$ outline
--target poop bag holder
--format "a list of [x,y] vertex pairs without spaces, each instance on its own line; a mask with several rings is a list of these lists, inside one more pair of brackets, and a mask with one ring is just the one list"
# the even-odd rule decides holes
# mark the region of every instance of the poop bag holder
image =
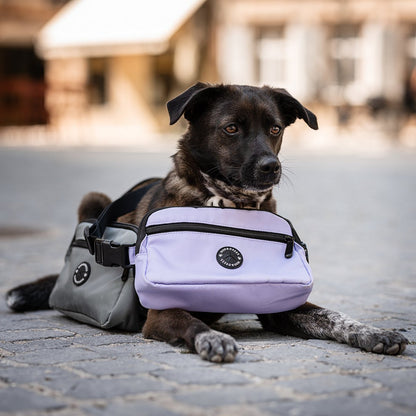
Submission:
[[140,331],[146,315],[145,309],[141,306],[134,288],[134,268],[130,261],[129,251],[136,246],[139,227],[129,224],[113,222],[119,217],[133,210],[146,192],[157,181],[151,180],[153,182],[135,191],[129,191],[111,204],[102,212],[98,219],[79,223],[76,227],[75,233],[67,252],[64,266],[59,276],[49,299],[50,306],[64,314],[79,321],[106,329],[112,328],[129,331]]
[[307,250],[289,221],[270,212],[229,208],[203,207],[169,207],[150,212],[142,221],[135,257],[135,287],[142,305],[152,309],[180,308],[191,311],[230,313],[274,313],[293,309],[305,303],[312,289],[313,280],[307,257]]

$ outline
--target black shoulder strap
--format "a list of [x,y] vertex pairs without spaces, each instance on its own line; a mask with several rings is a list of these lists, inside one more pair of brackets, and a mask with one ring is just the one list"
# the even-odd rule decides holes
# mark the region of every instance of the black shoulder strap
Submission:
[[139,202],[143,197],[155,184],[160,182],[160,180],[155,180],[148,184],[135,190],[130,190],[113,202],[107,206],[96,220],[90,227],[85,229],[84,235],[89,250],[91,254],[94,254],[94,243],[96,239],[102,238],[106,227],[118,218],[134,210]]

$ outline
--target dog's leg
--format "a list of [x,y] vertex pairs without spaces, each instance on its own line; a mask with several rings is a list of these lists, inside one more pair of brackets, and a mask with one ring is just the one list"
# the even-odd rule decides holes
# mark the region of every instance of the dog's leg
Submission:
[[49,309],[48,299],[57,279],[58,275],[50,275],[33,282],[21,285],[12,289],[6,293],[6,302],[9,308],[19,312],[37,310]]
[[233,362],[238,350],[235,340],[229,335],[211,329],[205,323],[193,316],[188,312],[178,309],[171,309],[161,311],[149,310],[146,322],[143,328],[143,334],[145,338],[150,338],[155,339],[173,344],[179,342],[185,342],[189,348],[196,351],[202,359],[214,362]]
[[404,336],[397,332],[384,330],[358,322],[343,314],[319,307],[309,303],[306,304],[292,311],[263,315],[258,315],[261,323],[264,329],[287,335],[299,336],[305,338],[330,339],[372,352],[376,353],[394,355],[402,353],[405,349],[408,341]]

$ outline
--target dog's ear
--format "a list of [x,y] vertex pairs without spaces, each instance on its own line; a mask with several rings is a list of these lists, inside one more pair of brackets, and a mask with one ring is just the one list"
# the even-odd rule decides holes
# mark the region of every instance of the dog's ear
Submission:
[[302,119],[306,122],[309,127],[315,130],[319,129],[318,128],[318,123],[315,114],[306,108],[298,101],[284,89],[272,89],[273,96],[281,112],[285,122],[286,126],[291,124],[295,122],[297,118]]
[[221,90],[221,86],[212,85],[200,82],[197,83],[172,100],[167,103],[167,106],[170,118],[170,125],[176,123],[183,114],[188,121],[190,121],[195,118],[198,113],[198,109],[203,108],[202,104],[207,104],[209,99],[214,98],[214,95]]

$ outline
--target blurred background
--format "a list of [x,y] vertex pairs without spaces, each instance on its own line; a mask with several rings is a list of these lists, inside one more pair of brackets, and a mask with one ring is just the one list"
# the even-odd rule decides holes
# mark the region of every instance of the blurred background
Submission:
[[[416,147],[416,2],[412,0],[29,0],[0,0],[0,144],[44,143],[49,144],[133,144],[145,147],[169,138],[166,133],[176,132],[184,126],[169,127],[165,102],[197,81],[267,85],[285,88],[318,115],[321,131],[313,141],[345,146],[349,142],[377,144],[387,142]],[[296,126],[291,133],[295,142],[310,133]]]

